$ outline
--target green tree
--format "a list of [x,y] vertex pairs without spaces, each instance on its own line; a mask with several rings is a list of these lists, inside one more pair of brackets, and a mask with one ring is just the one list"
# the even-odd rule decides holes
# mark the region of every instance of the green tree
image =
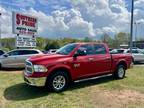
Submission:
[[93,41],[92,38],[88,37],[85,37],[84,40],[84,42],[92,42]]
[[114,46],[117,48],[119,48],[121,44],[129,44],[130,39],[130,35],[127,33],[119,32],[121,33],[119,33],[116,35],[115,36]]
[[50,49],[57,49],[61,46],[60,45],[57,41],[49,41],[45,47],[45,50],[48,51]]

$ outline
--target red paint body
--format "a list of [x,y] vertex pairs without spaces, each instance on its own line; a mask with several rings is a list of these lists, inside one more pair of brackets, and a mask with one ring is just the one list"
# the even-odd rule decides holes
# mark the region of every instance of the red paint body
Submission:
[[[68,71],[71,76],[71,79],[74,80],[96,76],[107,74],[112,74],[116,69],[119,63],[124,63],[126,67],[126,69],[130,68],[130,64],[132,63],[132,56],[129,54],[112,54],[112,56],[109,52],[109,49],[107,45],[105,44],[101,44],[105,46],[107,53],[105,54],[99,54],[89,55],[83,56],[73,57],[75,53],[80,46],[88,43],[78,43],[76,48],[68,55],[52,54],[42,55],[36,56],[29,58],[29,61],[33,63],[32,64],[36,65],[35,64],[43,65],[48,68],[48,72],[41,73],[39,72],[34,72],[34,73],[30,75],[25,75],[28,77],[32,77],[36,78],[41,77],[48,77],[48,75],[58,69],[64,69]],[[79,65],[78,67],[73,66],[76,64],[80,64]],[[89,60],[89,58],[94,58],[93,60]],[[93,43],[89,43],[89,44],[93,45]]]

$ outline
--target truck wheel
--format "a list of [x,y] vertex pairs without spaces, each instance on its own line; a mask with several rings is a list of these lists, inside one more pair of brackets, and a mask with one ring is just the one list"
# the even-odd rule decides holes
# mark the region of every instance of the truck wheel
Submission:
[[126,72],[125,67],[124,65],[118,65],[116,72],[114,73],[114,77],[117,79],[123,79],[125,76],[125,70]]
[[0,69],[2,69],[2,65],[0,63]]
[[48,78],[47,84],[46,84],[48,88],[49,89],[55,92],[60,92],[64,90],[68,85],[68,76],[65,71],[58,71],[54,73],[49,77]]

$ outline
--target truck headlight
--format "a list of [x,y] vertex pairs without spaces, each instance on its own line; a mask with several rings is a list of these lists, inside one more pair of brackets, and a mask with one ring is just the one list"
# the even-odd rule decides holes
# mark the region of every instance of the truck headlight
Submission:
[[45,66],[41,65],[34,65],[34,71],[37,72],[47,72],[48,70]]

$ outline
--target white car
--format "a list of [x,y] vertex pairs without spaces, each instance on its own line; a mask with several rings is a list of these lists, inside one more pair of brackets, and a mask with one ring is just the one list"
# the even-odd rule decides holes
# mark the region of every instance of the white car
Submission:
[[[144,52],[140,49],[132,49],[132,55],[134,59],[134,62],[144,62]],[[130,49],[128,49],[123,52],[125,53],[130,53]]]
[[43,54],[40,50],[34,49],[15,49],[17,50],[13,50],[0,56],[0,67],[3,68],[24,68],[25,66],[25,60],[29,57],[33,56],[34,55]]

